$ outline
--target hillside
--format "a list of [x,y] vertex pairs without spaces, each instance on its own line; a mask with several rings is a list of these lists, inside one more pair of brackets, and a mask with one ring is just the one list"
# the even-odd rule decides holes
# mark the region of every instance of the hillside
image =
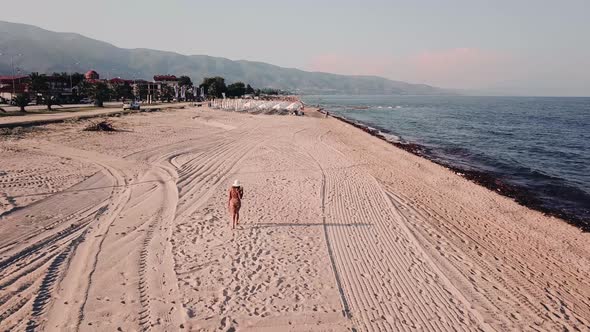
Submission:
[[[117,76],[129,78],[138,78],[149,79],[155,74],[169,73],[178,75],[185,74],[191,77],[194,82],[200,82],[203,77],[217,75],[225,77],[228,82],[243,81],[260,88],[277,88],[311,94],[448,94],[447,90],[420,84],[413,84],[372,76],[353,76],[304,71],[299,69],[285,68],[265,63],[240,60],[236,61],[223,58],[203,55],[186,55],[170,52],[146,49],[128,49],[120,48],[108,43],[88,38],[78,34],[53,32],[29,25],[0,21],[0,50],[6,53],[23,54],[14,62],[24,72],[39,72],[46,73],[68,71],[77,71],[82,72],[92,68],[109,77]],[[9,56],[0,56],[0,74],[10,74],[12,70]]]

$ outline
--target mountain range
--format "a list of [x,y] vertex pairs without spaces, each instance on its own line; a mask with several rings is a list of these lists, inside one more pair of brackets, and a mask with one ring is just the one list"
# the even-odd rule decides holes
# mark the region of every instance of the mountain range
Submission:
[[104,77],[119,77],[133,79],[150,79],[157,74],[187,75],[196,83],[209,76],[223,76],[228,83],[239,81],[248,83],[257,88],[270,88],[281,89],[303,94],[432,95],[453,94],[452,91],[422,84],[414,84],[373,76],[356,76],[304,71],[298,69],[281,67],[265,63],[241,60],[236,61],[224,58],[204,55],[184,55],[172,52],[147,49],[130,49],[120,48],[108,43],[85,37],[75,33],[54,32],[30,25],[0,21],[0,50],[3,54],[0,58],[0,74],[9,75],[14,70],[10,59],[14,57],[14,65],[20,73],[38,72],[42,73],[63,72],[84,72],[90,69],[96,70]]

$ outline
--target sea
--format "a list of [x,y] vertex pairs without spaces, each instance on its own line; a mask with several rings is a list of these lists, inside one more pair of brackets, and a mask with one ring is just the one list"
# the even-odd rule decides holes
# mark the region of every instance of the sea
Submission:
[[562,217],[585,230],[590,230],[590,97],[504,97],[444,96],[331,96],[304,96],[304,103],[311,105],[318,105],[333,114],[377,130],[390,140],[404,144],[412,143],[422,147],[424,156],[438,163],[458,169],[482,172],[519,190],[533,198],[536,203],[533,207]]

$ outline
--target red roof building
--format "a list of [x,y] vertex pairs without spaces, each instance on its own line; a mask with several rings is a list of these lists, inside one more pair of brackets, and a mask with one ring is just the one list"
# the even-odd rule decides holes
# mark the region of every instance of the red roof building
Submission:
[[89,71],[85,73],[84,77],[88,80],[98,80],[99,78],[99,74],[97,72],[93,70],[89,70]]
[[178,78],[174,75],[156,75],[153,77],[155,82],[177,82],[178,80]]
[[116,78],[110,79],[108,82],[112,85],[125,85],[125,84],[129,85],[133,83],[133,80],[128,80],[122,79],[118,77]]
[[28,91],[30,79],[29,76],[24,76],[0,76],[0,97],[7,99],[13,99],[13,92],[17,94],[29,92]]
[[29,79],[29,76],[23,75],[19,76],[0,76],[0,84],[12,84],[13,81],[19,82],[20,81]]

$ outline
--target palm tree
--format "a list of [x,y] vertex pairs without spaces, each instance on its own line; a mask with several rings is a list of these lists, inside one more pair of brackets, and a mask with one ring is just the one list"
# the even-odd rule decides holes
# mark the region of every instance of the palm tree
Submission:
[[160,99],[163,101],[171,102],[172,98],[173,100],[174,93],[173,88],[167,85],[163,85],[161,90]]
[[51,108],[54,104],[55,105],[61,106],[61,104],[57,103],[57,99],[56,97],[48,94],[46,94],[42,96],[42,102],[47,106],[47,110],[51,111],[53,109]]
[[95,101],[94,102],[95,106],[100,107],[104,107],[104,101],[110,100],[109,99],[112,93],[110,87],[109,89],[108,85],[102,82],[99,82],[94,85],[94,93],[93,93]]
[[29,75],[30,77],[31,85],[30,87],[32,91],[36,94],[45,94],[49,89],[49,87],[47,83],[47,76],[44,74],[40,74],[36,72],[34,72]]
[[17,94],[13,99],[15,105],[19,107],[20,107],[20,112],[25,112],[25,108],[31,101],[28,95],[26,94]]
[[102,82],[92,83],[85,81],[84,80],[80,86],[81,92],[89,97],[94,98],[94,105],[98,107],[104,107],[103,103],[110,98],[111,94],[111,90],[106,84]]

